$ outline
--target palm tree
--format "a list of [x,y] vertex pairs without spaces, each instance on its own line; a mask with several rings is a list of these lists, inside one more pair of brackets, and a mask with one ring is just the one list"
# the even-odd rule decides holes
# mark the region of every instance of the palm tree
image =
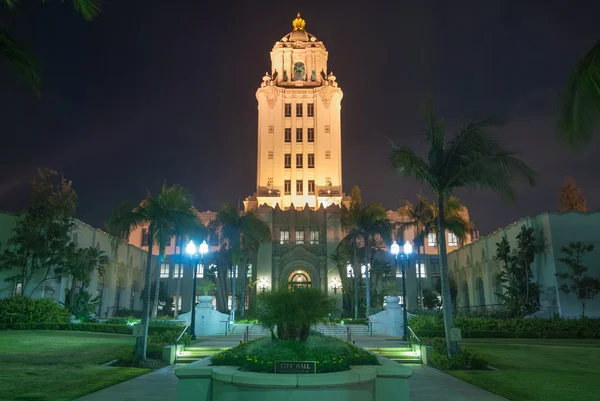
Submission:
[[166,187],[164,184],[160,191],[155,197],[150,194],[139,204],[121,204],[107,220],[107,227],[112,236],[122,238],[129,235],[131,230],[148,226],[148,253],[145,277],[145,291],[143,299],[142,323],[143,329],[143,336],[136,345],[136,354],[143,359],[146,359],[146,353],[150,305],[150,294],[152,274],[152,259],[154,243],[158,244],[160,250],[164,249],[167,233],[171,235],[175,227],[182,225],[186,225],[186,221],[196,220],[196,217],[192,210],[192,204],[191,197],[187,190],[180,186]]
[[[443,121],[436,117],[432,108],[428,106],[426,114],[426,126],[421,133],[429,147],[427,159],[418,155],[406,145],[394,145],[390,157],[392,167],[399,170],[404,176],[413,177],[419,182],[428,185],[437,197],[438,210],[446,210],[446,203],[455,188],[478,189],[490,189],[506,199],[513,200],[517,199],[517,192],[511,184],[512,179],[524,178],[531,186],[535,185],[535,173],[512,152],[506,151],[488,131],[497,126],[492,120],[474,121],[459,129],[454,138],[446,143]],[[449,287],[446,242],[443,234],[438,240],[440,259],[440,268],[445,332],[449,355],[454,355],[456,351],[456,343],[450,341],[450,330],[453,326],[453,320]],[[445,233],[447,228],[445,213],[437,213],[438,233]]]
[[562,136],[570,146],[575,148],[580,147],[591,139],[600,119],[600,39],[598,39],[593,46],[581,60],[569,79],[566,86],[562,99],[559,127]]
[[[8,63],[34,90],[39,96],[41,79],[38,74],[35,57],[29,49],[14,38],[7,29],[0,25],[0,58],[4,58]],[[81,13],[85,20],[89,21],[98,15],[101,9],[101,0],[71,0],[74,7],[77,12]],[[19,2],[19,0],[0,0],[0,1],[13,10]]]
[[[260,244],[271,240],[271,232],[267,224],[263,221],[252,211],[243,214],[230,203],[225,203],[221,208],[212,224],[213,228],[219,232],[219,236],[220,244],[228,250],[231,258],[232,268],[232,292],[231,321],[235,320],[235,299],[237,271],[242,258],[245,266],[247,253],[252,249],[257,249]],[[218,280],[225,280],[222,274],[218,274]],[[245,279],[246,273],[244,267],[243,274]]]
[[[415,230],[415,236],[414,240],[416,248],[417,261],[419,257],[425,238],[431,233],[435,233],[437,239],[441,235],[438,229],[437,220],[439,211],[436,205],[429,202],[426,197],[421,194],[417,194],[418,200],[415,206],[406,200],[404,205],[398,209],[399,215],[406,218],[406,221],[400,222],[399,227],[400,231],[398,237],[403,241],[403,235],[404,231],[411,228]],[[464,208],[459,199],[451,195],[445,205],[445,215],[446,229],[455,235],[459,241],[464,242],[468,234],[472,228],[472,224],[466,219],[462,213]],[[423,296],[420,281],[417,281],[417,292],[422,300]]]
[[[361,244],[364,252],[365,279],[366,291],[366,317],[368,318],[370,311],[370,295],[369,267],[376,250],[381,249],[382,243],[386,244],[389,243],[391,235],[391,227],[387,217],[387,213],[383,205],[377,203],[369,204],[362,208],[356,206],[350,209],[347,215],[345,223],[351,226],[342,242],[348,249],[352,249],[353,255],[356,255],[356,248]],[[356,291],[356,275],[362,273],[361,268],[357,269],[354,266],[355,286]]]

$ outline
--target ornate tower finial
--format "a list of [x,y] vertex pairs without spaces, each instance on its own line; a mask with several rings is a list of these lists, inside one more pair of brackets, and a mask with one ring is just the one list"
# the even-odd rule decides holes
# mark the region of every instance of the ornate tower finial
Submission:
[[305,21],[301,18],[301,14],[298,12],[296,19],[292,22],[293,27],[294,31],[303,31],[305,26]]

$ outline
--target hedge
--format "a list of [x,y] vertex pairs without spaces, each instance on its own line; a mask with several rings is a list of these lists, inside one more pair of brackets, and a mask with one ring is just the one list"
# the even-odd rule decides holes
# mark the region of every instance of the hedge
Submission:
[[[87,323],[70,323],[66,324],[62,323],[13,323],[9,324],[0,324],[0,330],[51,330],[74,331],[101,332],[105,333],[128,334],[130,335],[134,332],[132,326],[126,325]],[[175,327],[171,325],[169,326],[149,326],[149,334],[162,334],[168,331],[173,331]]]
[[[594,318],[566,319],[561,318],[545,319],[529,319],[523,318],[505,319],[482,317],[457,316],[454,320],[454,326],[461,329],[462,338],[547,338],[570,339],[600,339],[600,319]],[[411,317],[409,321],[410,326],[419,337],[444,337],[444,326],[442,316],[421,315]]]

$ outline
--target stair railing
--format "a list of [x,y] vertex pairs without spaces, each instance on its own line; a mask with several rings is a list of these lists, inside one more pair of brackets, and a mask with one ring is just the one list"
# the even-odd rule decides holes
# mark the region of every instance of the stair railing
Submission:
[[176,343],[179,343],[180,340],[186,332],[189,327],[189,325],[186,325],[183,330],[179,336],[176,341]]
[[244,343],[249,341],[249,326],[246,326],[243,333],[242,338],[240,342],[240,344]]
[[410,348],[411,344],[411,340],[410,342],[411,335],[414,337],[417,343],[419,348],[418,349],[419,361],[420,359],[421,364],[423,363],[421,355],[421,345],[422,343],[418,336],[417,336],[411,328],[411,327],[407,325],[407,327],[410,333],[408,340],[408,344]]
[[346,327],[347,331],[347,342],[349,342],[353,344],[355,343],[353,337],[352,332],[350,327]]

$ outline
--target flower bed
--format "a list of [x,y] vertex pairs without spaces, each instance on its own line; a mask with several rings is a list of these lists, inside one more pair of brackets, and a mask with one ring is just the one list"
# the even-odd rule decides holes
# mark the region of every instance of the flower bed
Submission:
[[326,336],[312,332],[306,342],[291,341],[267,338],[262,338],[245,343],[233,348],[215,355],[211,359],[212,365],[229,366],[238,366],[242,370],[252,372],[273,373],[275,361],[315,361],[317,373],[336,372],[350,370],[350,366],[367,365],[379,365],[376,356],[360,348],[336,338]]

